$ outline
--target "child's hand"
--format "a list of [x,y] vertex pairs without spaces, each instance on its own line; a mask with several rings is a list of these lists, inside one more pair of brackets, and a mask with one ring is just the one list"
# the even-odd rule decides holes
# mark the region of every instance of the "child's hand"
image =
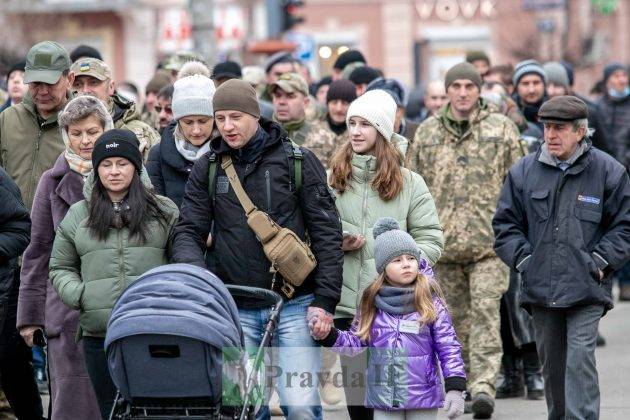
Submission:
[[311,335],[314,339],[319,340],[326,338],[330,332],[333,322],[333,315],[322,309],[317,307],[309,307],[307,311],[307,321]]
[[461,391],[451,390],[445,395],[444,409],[447,413],[447,417],[450,419],[454,419],[458,417],[464,413],[464,406],[465,402],[463,393]]

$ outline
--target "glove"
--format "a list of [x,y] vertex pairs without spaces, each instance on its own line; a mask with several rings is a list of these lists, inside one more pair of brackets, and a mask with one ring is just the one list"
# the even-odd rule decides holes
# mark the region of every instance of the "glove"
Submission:
[[463,393],[460,391],[452,390],[446,393],[444,404],[444,409],[447,413],[447,417],[450,419],[454,419],[458,417],[464,413],[464,405],[465,403]]

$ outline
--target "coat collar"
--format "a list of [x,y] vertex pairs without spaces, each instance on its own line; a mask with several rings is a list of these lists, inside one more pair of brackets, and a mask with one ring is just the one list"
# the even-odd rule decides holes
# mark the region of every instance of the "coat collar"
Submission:
[[63,152],[58,158],[51,171],[52,178],[58,181],[55,190],[55,194],[60,197],[63,201],[69,205],[71,205],[83,199],[82,188],[83,190],[83,180],[81,175],[71,170]]
[[162,135],[162,139],[159,146],[160,148],[160,154],[165,163],[181,172],[186,172],[190,164],[178,151],[175,144],[174,131],[178,122],[174,121],[167,126]]
[[[584,170],[588,165],[592,159],[591,153],[589,153],[592,147],[592,142],[588,139],[583,139],[578,147],[577,154],[572,157],[569,168],[565,172],[569,174],[577,174]],[[557,161],[549,154],[547,146],[544,142],[538,150],[537,160],[545,165],[553,167],[558,170],[562,170],[557,166]]]

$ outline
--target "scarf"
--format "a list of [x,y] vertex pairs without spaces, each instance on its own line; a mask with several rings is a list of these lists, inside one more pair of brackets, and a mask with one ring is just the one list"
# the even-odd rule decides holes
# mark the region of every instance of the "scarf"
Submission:
[[268,134],[260,126],[257,131],[249,142],[246,146],[236,151],[235,156],[238,160],[243,161],[247,163],[252,163],[260,156],[268,138]]
[[62,128],[61,131],[63,140],[66,147],[64,152],[64,156],[71,170],[79,174],[84,178],[92,171],[92,159],[84,159],[74,152],[71,147],[68,135],[66,129]]
[[174,137],[175,145],[177,150],[184,159],[191,162],[195,162],[202,156],[210,150],[210,138],[208,138],[204,144],[200,146],[196,146],[189,142],[184,136],[181,132],[178,123],[174,130]]
[[415,312],[414,303],[414,287],[396,287],[383,285],[379,290],[375,300],[375,303],[378,309],[393,315],[404,315]]
[[327,113],[326,118],[326,119],[330,128],[330,130],[336,134],[336,135],[340,135],[346,132],[347,128],[346,122],[345,121],[341,123],[336,123],[332,120],[328,114]]

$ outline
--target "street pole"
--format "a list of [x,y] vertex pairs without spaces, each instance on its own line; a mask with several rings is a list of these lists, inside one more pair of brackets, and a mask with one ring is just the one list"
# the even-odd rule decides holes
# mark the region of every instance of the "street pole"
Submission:
[[214,0],[189,0],[189,14],[191,18],[192,28],[192,38],[195,51],[202,55],[209,66],[213,65],[216,58],[216,41],[214,31],[213,13],[214,9]]

